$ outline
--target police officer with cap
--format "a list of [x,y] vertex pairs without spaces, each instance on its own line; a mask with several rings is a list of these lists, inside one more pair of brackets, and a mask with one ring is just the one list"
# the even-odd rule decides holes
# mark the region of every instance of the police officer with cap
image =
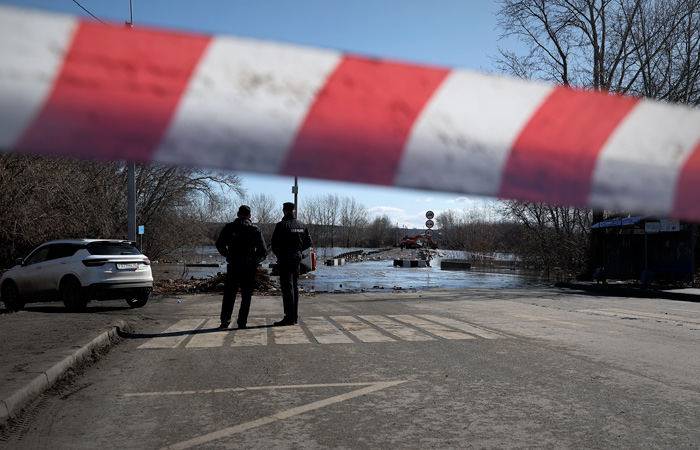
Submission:
[[295,218],[295,204],[287,201],[283,206],[284,218],[277,224],[273,233],[271,245],[273,252],[276,256],[280,275],[280,283],[283,297],[284,317],[281,321],[275,322],[275,326],[294,325],[298,320],[298,279],[300,272],[300,265],[302,258],[302,252],[311,246],[311,239],[307,226]]
[[236,297],[239,287],[241,291],[241,304],[237,320],[238,329],[246,328],[257,267],[266,256],[267,248],[263,235],[259,228],[250,221],[251,213],[250,207],[244,204],[238,209],[237,217],[234,221],[225,225],[216,242],[217,249],[222,256],[226,257],[228,264],[220,317],[221,323],[220,328],[228,328],[230,323]]

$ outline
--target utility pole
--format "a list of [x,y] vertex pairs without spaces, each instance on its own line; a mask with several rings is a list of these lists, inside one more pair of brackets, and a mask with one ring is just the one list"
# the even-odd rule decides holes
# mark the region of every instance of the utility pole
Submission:
[[294,194],[294,199],[295,211],[297,211],[298,205],[298,178],[299,177],[295,176],[294,181],[294,185],[292,189],[292,193]]
[[127,162],[127,166],[128,202],[128,240],[136,242],[136,218],[135,195],[135,162]]
[[[128,193],[127,197],[128,205],[127,211],[128,219],[128,239],[131,241],[136,242],[136,200],[135,177],[135,163],[132,161],[127,161],[127,175]],[[133,0],[130,0],[130,17],[131,21],[125,24],[125,28],[132,29],[133,27]]]

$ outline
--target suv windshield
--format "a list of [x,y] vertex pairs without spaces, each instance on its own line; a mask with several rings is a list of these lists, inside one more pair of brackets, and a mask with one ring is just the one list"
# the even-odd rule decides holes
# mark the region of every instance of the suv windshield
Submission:
[[88,245],[87,248],[88,252],[92,255],[141,255],[140,251],[132,245],[128,243],[95,242]]

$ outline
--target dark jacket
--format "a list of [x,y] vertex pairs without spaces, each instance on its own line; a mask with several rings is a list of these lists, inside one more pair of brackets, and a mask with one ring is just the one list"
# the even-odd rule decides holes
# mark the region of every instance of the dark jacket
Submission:
[[271,245],[273,253],[277,256],[278,260],[288,260],[292,258],[302,260],[302,251],[308,249],[312,244],[309,232],[307,226],[302,222],[296,219],[293,214],[286,214],[283,218],[276,226],[273,235]]
[[238,218],[233,222],[226,224],[222,230],[216,242],[217,249],[222,256],[226,257],[228,262],[244,260],[250,257],[256,264],[265,258],[267,251],[267,247],[263,235],[259,228],[246,218]]

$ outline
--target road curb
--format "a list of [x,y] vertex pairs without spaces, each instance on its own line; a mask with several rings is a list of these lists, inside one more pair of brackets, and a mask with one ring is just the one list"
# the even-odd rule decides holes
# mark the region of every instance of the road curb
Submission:
[[120,320],[108,330],[102,333],[90,342],[47,370],[36,377],[23,388],[19,390],[9,397],[0,402],[0,425],[5,424],[10,418],[14,418],[26,405],[64,376],[67,371],[77,363],[87,359],[94,351],[108,348],[111,344],[118,336],[118,332],[127,328],[128,324],[124,320]]
[[597,293],[604,295],[621,297],[644,298],[650,298],[672,300],[692,302],[700,302],[700,295],[680,292],[672,292],[649,288],[649,289],[625,287],[624,285],[606,284],[608,285],[598,284],[589,284],[570,282],[558,282],[553,286],[561,288],[565,288]]

